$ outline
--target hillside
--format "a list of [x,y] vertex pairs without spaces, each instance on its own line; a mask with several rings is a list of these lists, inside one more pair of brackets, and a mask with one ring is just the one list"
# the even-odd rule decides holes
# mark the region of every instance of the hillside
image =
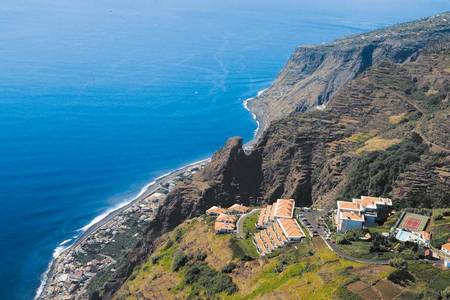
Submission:
[[409,299],[413,297],[435,297],[446,285],[450,284],[450,271],[441,272],[430,265],[422,263],[410,263],[409,271],[414,277],[414,283],[401,286],[386,279],[396,269],[388,266],[362,264],[339,258],[331,252],[320,238],[307,239],[292,245],[274,257],[257,259],[244,258],[232,235],[214,235],[211,219],[203,216],[185,222],[169,233],[161,237],[153,254],[139,267],[134,272],[113,298],[118,300],[153,299],[367,299],[392,299],[396,296],[400,299]]
[[[281,101],[290,109],[285,110],[282,104],[263,109],[269,117],[278,110],[284,115],[269,118],[252,150],[244,152],[242,138],[231,138],[223,148],[216,152],[207,166],[192,177],[180,181],[168,195],[156,213],[155,219],[146,225],[143,239],[134,247],[127,250],[113,273],[103,274],[101,288],[95,287],[94,298],[111,298],[113,294],[139,265],[158,247],[154,241],[188,219],[200,216],[212,205],[230,206],[238,199],[244,204],[269,203],[281,197],[294,198],[297,206],[310,206],[328,208],[335,206],[336,201],[366,194],[391,197],[396,208],[409,207],[437,208],[450,206],[450,106],[449,102],[450,60],[450,23],[450,12],[439,16],[340,40],[324,47],[333,55],[324,57],[321,67],[335,70],[320,80],[335,88],[326,97],[327,107],[323,110],[292,109],[292,103],[303,98],[296,92],[304,89],[301,82],[316,82],[317,71],[302,67],[288,68],[292,83],[283,86],[285,97],[274,102]],[[265,103],[280,84],[278,79],[269,91],[254,103]],[[354,55],[361,58],[361,50],[365,59],[349,68],[342,68],[341,62],[352,63]],[[297,52],[287,65],[300,65],[305,58]],[[360,49],[348,57],[338,55],[344,47]],[[368,39],[377,45],[371,51],[363,50]],[[310,96],[312,103],[317,103],[317,98]],[[341,60],[332,60],[337,55]]]

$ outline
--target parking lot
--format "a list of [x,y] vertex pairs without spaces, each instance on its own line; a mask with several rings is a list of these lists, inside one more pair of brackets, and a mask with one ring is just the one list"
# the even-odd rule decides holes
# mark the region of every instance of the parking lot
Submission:
[[326,240],[330,241],[330,233],[323,219],[327,216],[327,211],[321,210],[315,210],[308,208],[300,208],[300,209],[297,215],[297,218],[303,226],[307,228],[308,231],[311,236],[321,236]]

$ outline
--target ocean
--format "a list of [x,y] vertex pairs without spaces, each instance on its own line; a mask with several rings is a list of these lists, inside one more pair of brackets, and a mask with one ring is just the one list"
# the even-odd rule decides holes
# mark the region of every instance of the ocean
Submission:
[[242,102],[270,85],[297,45],[329,42],[336,38],[430,15],[450,9],[448,0],[363,1],[359,0],[328,1],[258,0],[135,0],[131,1],[45,0],[2,0],[0,9],[0,300],[32,299],[52,256],[79,236],[88,224],[110,209],[132,199],[149,181],[173,169],[209,156],[231,136],[239,135],[249,142],[257,125]]

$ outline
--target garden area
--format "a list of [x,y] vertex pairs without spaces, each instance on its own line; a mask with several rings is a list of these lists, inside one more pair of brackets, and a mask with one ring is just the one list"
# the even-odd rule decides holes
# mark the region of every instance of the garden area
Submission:
[[255,259],[259,257],[259,255],[253,241],[253,234],[257,231],[256,226],[257,221],[259,217],[259,211],[254,211],[247,216],[243,224],[243,230],[239,237],[234,237],[230,239],[231,247],[232,251],[235,258],[247,260],[251,259]]

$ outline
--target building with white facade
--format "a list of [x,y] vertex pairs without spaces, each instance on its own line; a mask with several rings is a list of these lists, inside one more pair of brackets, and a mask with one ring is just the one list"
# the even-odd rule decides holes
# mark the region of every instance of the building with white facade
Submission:
[[388,198],[365,196],[363,196],[359,199],[353,199],[352,202],[346,201],[337,201],[337,209],[334,218],[338,233],[339,232],[345,232],[351,230],[359,230],[365,227],[370,227],[375,225],[377,221],[382,221],[386,219],[392,206],[392,200]]

